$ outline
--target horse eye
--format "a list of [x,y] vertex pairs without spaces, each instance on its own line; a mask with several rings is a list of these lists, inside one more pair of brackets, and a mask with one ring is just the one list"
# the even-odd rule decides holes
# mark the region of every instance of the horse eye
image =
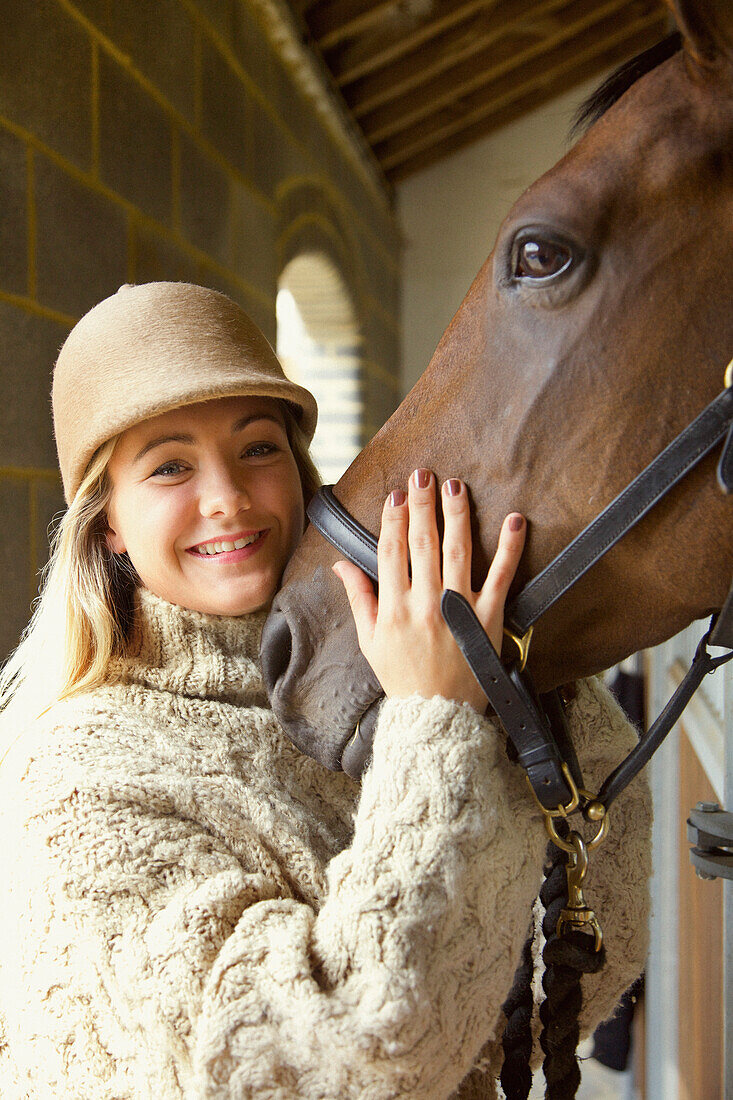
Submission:
[[521,243],[518,250],[514,274],[514,278],[528,278],[533,279],[546,278],[558,274],[570,265],[572,258],[571,253],[567,247],[550,241],[539,239],[528,239]]

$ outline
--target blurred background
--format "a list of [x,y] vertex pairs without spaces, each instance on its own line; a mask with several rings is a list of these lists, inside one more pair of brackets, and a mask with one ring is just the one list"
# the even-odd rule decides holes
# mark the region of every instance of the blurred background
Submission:
[[[58,349],[75,319],[125,281],[188,280],[218,288],[238,300],[276,346],[289,373],[316,393],[321,413],[314,454],[326,481],[334,481],[390,414],[419,375],[493,244],[497,229],[515,198],[566,151],[573,111],[609,71],[664,36],[672,28],[661,0],[290,0],[0,0],[0,480],[2,593],[0,655],[10,652],[25,624],[47,554],[49,526],[63,508],[50,420],[50,374]],[[724,983],[733,981],[722,945],[726,903],[721,883],[697,881],[689,864],[683,820],[696,801],[722,802],[733,761],[725,756],[724,729],[732,727],[733,683],[719,673],[654,762],[656,800],[654,910],[645,999],[638,997],[633,1023],[612,1040],[617,1069],[588,1062],[582,1096],[704,1100],[724,1095]],[[692,633],[626,665],[638,706],[659,710],[693,645]],[[631,1058],[621,1048],[633,1036]]]

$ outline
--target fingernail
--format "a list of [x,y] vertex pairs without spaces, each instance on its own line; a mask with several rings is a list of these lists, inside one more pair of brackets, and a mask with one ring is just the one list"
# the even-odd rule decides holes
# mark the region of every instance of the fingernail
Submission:
[[509,529],[514,532],[518,531],[522,528],[524,520],[522,516],[515,514],[510,517],[509,522]]
[[413,476],[415,484],[418,488],[426,488],[430,482],[430,471],[426,469],[416,469]]
[[393,490],[389,497],[390,506],[400,506],[406,501],[406,495],[404,491],[400,489]]
[[458,496],[461,490],[461,482],[457,479],[449,479],[445,484],[446,491],[449,496]]

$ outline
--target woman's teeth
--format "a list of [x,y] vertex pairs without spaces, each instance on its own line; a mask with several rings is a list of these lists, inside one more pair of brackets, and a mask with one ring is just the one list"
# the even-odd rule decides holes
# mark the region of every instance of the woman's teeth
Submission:
[[231,542],[226,541],[202,544],[194,548],[196,552],[203,556],[209,556],[242,548],[251,544],[261,536],[261,531],[251,535]]

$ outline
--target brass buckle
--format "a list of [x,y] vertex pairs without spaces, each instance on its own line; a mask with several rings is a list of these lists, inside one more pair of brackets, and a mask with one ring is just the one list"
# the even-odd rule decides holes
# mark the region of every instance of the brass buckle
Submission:
[[591,851],[600,846],[607,835],[609,824],[609,816],[603,803],[585,789],[577,787],[569,770],[567,763],[563,762],[561,769],[571,794],[571,798],[566,805],[560,805],[554,809],[547,809],[540,802],[527,776],[525,778],[534,799],[543,814],[546,830],[551,841],[567,853],[573,853],[577,850],[558,833],[554,823],[556,818],[566,818],[580,807],[586,821],[598,823],[597,831],[591,839],[584,842],[587,851]]
[[565,806],[561,805],[554,809],[548,809],[541,804],[527,774],[525,778],[533,797],[544,816],[546,821],[556,817],[566,817],[575,811],[581,804],[581,792],[576,785],[569,770],[567,763],[563,762],[561,766],[561,770],[571,794],[571,798]]
[[[571,791],[571,798],[568,803],[549,810],[543,807],[532,789],[534,797],[543,813],[546,831],[552,843],[568,854],[566,869],[568,892],[568,903],[561,913],[556,926],[557,935],[562,937],[569,932],[581,932],[593,935],[595,952],[600,951],[603,941],[603,932],[595,913],[586,903],[582,888],[588,865],[588,852],[598,847],[604,840],[608,832],[609,818],[606,808],[601,801],[574,783],[567,764],[563,762],[562,769],[564,777]],[[571,830],[566,839],[558,833],[555,822],[559,818],[567,819],[568,815],[580,807],[586,821],[598,823],[598,827],[592,839],[585,841],[576,830]]]
[[569,932],[580,932],[593,935],[595,952],[600,952],[603,941],[603,933],[599,922],[593,909],[588,906],[583,891],[583,883],[586,876],[588,865],[587,846],[578,832],[572,831],[569,835],[567,849],[569,856],[566,866],[566,872],[568,892],[568,903],[562,911],[556,924],[556,933],[561,938]]
[[520,637],[504,625],[503,631],[506,636],[513,641],[518,648],[520,659],[519,672],[524,671],[527,661],[531,641],[534,629],[534,624],[528,628],[524,635]]

